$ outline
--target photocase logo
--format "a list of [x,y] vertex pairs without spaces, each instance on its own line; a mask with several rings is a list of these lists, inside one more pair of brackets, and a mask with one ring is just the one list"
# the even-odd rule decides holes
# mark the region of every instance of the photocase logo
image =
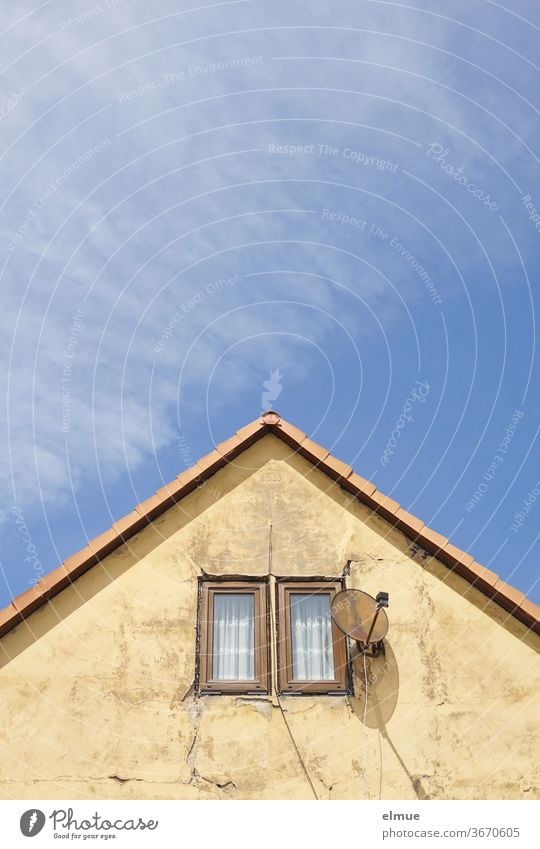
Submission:
[[261,407],[263,412],[265,412],[272,409],[272,404],[279,396],[283,388],[280,382],[283,376],[278,369],[270,372],[270,379],[263,382],[263,386],[266,391],[262,393],[261,400]]
[[[118,836],[118,832],[128,831],[147,830],[153,831],[158,828],[159,822],[151,819],[147,820],[130,818],[125,820],[121,818],[111,819],[105,818],[96,811],[92,816],[82,819],[77,819],[72,808],[66,809],[55,809],[48,815],[55,838],[64,838],[68,839],[81,837],[84,841],[91,838],[111,839]],[[40,833],[44,827],[46,820],[46,816],[41,810],[33,808],[24,812],[20,819],[20,830],[25,837],[33,837]],[[87,832],[98,832],[89,834]]]
[[33,837],[40,833],[44,826],[46,818],[44,813],[40,810],[36,809],[30,809],[22,814],[20,821],[20,828],[23,835],[27,837]]

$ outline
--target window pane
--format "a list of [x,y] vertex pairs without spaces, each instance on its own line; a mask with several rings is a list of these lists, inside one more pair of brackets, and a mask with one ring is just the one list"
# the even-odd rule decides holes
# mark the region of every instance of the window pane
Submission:
[[291,593],[291,620],[292,642],[293,680],[320,681],[335,679],[334,670],[330,600],[330,594],[301,594]]
[[237,594],[221,592],[214,595],[213,627],[213,669],[212,678],[220,680],[249,680],[255,678],[254,661],[254,613],[255,603],[254,594],[250,593]]

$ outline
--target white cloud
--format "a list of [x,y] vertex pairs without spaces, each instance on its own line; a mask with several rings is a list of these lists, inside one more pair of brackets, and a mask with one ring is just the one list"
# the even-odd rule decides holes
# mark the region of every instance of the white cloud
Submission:
[[[6,122],[8,143],[21,136],[3,160],[9,188],[53,145],[2,212],[1,231],[6,245],[49,184],[104,137],[112,143],[79,167],[42,207],[8,264],[3,281],[8,296],[0,319],[5,357],[14,344],[9,397],[5,372],[0,383],[10,411],[9,430],[1,435],[11,454],[1,460],[5,499],[10,499],[12,469],[20,501],[59,499],[69,490],[65,440],[74,481],[79,486],[89,469],[111,479],[146,461],[152,442],[157,450],[174,439],[176,402],[189,389],[190,405],[181,407],[184,417],[202,407],[209,390],[214,404],[229,404],[232,396],[257,396],[261,370],[278,367],[300,381],[310,370],[303,343],[283,333],[305,335],[314,345],[349,344],[346,335],[316,310],[325,310],[355,334],[379,332],[357,301],[315,275],[332,278],[374,307],[384,324],[399,320],[401,304],[383,278],[387,274],[409,305],[427,297],[411,271],[375,239],[324,221],[319,213],[325,205],[379,222],[402,237],[428,268],[435,244],[428,227],[446,240],[457,258],[468,235],[443,235],[451,216],[443,205],[426,204],[423,190],[401,172],[409,170],[452,198],[474,227],[490,227],[479,205],[472,205],[426,160],[424,146],[436,139],[452,147],[452,157],[499,197],[509,190],[504,176],[464,134],[486,148],[496,138],[497,157],[521,179],[525,169],[513,159],[522,150],[495,120],[426,77],[462,87],[467,67],[428,47],[459,48],[458,30],[437,19],[379,4],[348,4],[333,10],[273,11],[256,2],[144,24],[149,10],[131,2],[63,29],[62,22],[74,16],[72,4],[62,3],[28,17],[9,33],[6,60],[15,62],[6,79],[8,93],[27,81],[31,91]],[[239,273],[242,282],[204,300],[191,310],[159,359],[151,351],[178,307],[211,281]],[[70,431],[62,433],[62,378],[65,347],[75,312],[85,306],[84,329],[77,343],[69,389]],[[213,60],[263,55],[263,62],[252,67],[208,73],[169,84],[163,75]],[[297,143],[328,143],[341,150],[338,156],[272,157],[263,152],[267,145]],[[369,166],[356,166],[342,152],[347,147],[400,164],[395,176]],[[251,299],[305,301],[305,310],[285,305],[236,310]],[[506,116],[530,140],[530,125],[509,102]],[[118,96],[154,79],[162,84],[124,102]],[[362,59],[358,62],[272,59],[288,55]],[[216,362],[226,349],[226,377],[209,381]],[[488,85],[476,93],[493,110],[498,102]],[[206,39],[207,35],[236,29],[249,32]],[[20,298],[27,291],[21,322],[15,324]],[[106,110],[70,133],[82,120],[108,104]],[[455,272],[447,262],[437,286]],[[257,213],[310,208],[314,213]],[[4,25],[14,21],[13,9],[3,9]],[[488,249],[495,257],[503,251],[492,238]],[[329,29],[300,29],[305,20]],[[305,276],[264,274],[287,269]],[[116,137],[117,133],[145,119],[142,125]],[[202,330],[201,339],[188,356],[189,346]],[[200,39],[180,48],[169,45],[192,39]],[[235,94],[252,88],[276,91]],[[292,28],[270,29],[281,20]],[[213,156],[204,166],[191,163]]]

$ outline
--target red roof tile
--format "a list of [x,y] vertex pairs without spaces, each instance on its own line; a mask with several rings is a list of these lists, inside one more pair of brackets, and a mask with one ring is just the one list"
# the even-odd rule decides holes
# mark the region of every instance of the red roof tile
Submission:
[[324,461],[329,455],[330,451],[309,438],[306,438],[301,444],[298,449],[302,456],[314,463],[318,463]]

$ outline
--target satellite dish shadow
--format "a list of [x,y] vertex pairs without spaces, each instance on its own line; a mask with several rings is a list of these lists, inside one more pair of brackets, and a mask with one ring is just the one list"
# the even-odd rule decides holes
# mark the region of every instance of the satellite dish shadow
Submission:
[[390,644],[385,641],[385,653],[375,658],[365,656],[365,670],[367,677],[367,707],[364,667],[364,656],[360,655],[353,656],[352,660],[353,682],[355,696],[350,699],[351,708],[359,720],[368,727],[373,729],[377,728],[386,735],[386,725],[391,718],[397,705],[399,690],[399,672],[395,655]]
[[[396,709],[399,692],[399,672],[395,655],[389,643],[385,641],[385,654],[374,658],[366,657],[367,687],[367,706],[364,667],[364,659],[360,654],[352,658],[354,693],[357,694],[348,701],[355,715],[366,727],[379,730],[381,737],[386,741],[410,782],[414,796],[418,799],[426,799],[430,798],[422,784],[421,777],[411,774],[389,735],[387,725]],[[379,799],[382,793],[383,768],[381,760]]]

